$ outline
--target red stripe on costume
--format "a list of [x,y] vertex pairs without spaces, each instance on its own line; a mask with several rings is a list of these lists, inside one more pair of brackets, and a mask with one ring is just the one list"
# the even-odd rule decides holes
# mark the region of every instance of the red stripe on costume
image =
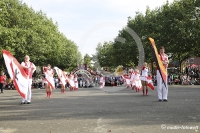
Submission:
[[43,73],[45,73],[47,71],[47,67],[44,67],[43,69]]
[[143,66],[142,69],[143,70],[147,67]]

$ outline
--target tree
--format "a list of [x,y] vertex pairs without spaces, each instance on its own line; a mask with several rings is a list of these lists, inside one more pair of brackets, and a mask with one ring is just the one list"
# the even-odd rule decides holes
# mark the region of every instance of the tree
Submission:
[[84,57],[84,64],[88,64],[86,65],[90,68],[92,68],[91,61],[93,60],[91,58],[87,53]]
[[[66,69],[73,70],[77,65],[77,53],[79,53],[78,48],[74,42],[66,38],[58,29],[58,24],[53,22],[53,20],[48,18],[42,11],[36,12],[31,8],[30,8],[24,3],[20,1],[16,0],[4,0],[0,2],[0,29],[1,27],[0,34],[0,50],[5,49],[9,51],[16,57],[18,61],[22,61],[24,56],[28,54],[33,62],[38,65],[43,65],[50,64],[53,66],[57,66],[62,69]],[[0,57],[0,61],[3,65],[3,57]]]

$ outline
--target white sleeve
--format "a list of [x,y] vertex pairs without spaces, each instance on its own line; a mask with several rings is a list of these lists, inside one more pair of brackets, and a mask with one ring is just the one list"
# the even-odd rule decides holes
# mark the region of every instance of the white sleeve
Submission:
[[148,68],[143,69],[147,72],[148,72]]
[[36,67],[32,62],[32,68],[36,69]]
[[20,64],[23,66],[25,66],[25,63],[23,62]]

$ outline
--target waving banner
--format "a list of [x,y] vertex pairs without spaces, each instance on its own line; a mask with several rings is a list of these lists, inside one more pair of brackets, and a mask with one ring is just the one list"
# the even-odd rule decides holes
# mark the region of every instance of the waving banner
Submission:
[[124,74],[123,67],[124,66],[119,65],[115,70],[115,74],[114,72],[115,76],[122,76]]
[[153,84],[152,77],[150,76],[147,77],[147,81],[148,85],[147,83],[148,87],[150,87],[153,91],[154,89],[154,85]]
[[65,74],[62,70],[57,67],[54,67],[55,70],[62,85],[65,86],[66,82],[66,78]]
[[166,88],[167,76],[167,70],[164,66],[158,53],[155,43],[154,39],[150,38],[149,39],[152,45],[152,51],[155,62],[160,74],[165,85]]
[[68,77],[67,75],[66,78],[66,82],[68,82],[71,88],[72,86],[74,88],[75,87],[75,83],[73,77],[73,76]]
[[18,62],[16,58],[14,58],[12,54],[8,51],[4,50],[2,50],[2,52],[4,59],[7,70],[10,77],[13,81],[13,83],[16,89],[21,96],[25,99],[26,99],[28,90],[28,76],[25,72],[23,68],[19,62]]

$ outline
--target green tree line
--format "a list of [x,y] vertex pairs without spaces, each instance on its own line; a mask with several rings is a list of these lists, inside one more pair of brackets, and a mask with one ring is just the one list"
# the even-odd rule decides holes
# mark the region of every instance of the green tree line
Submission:
[[[138,48],[135,41],[132,36],[128,33],[126,29],[127,27],[135,31],[140,38],[143,45],[145,56],[145,61],[151,63],[153,60],[151,49],[151,45],[148,39],[150,37],[154,38],[157,48],[161,46],[165,47],[167,53],[170,53],[172,60],[177,61],[181,64],[184,60],[192,56],[198,57],[200,53],[199,51],[200,43],[200,7],[200,0],[176,0],[172,3],[167,2],[160,7],[151,10],[148,6],[145,13],[137,12],[134,18],[128,17],[127,26],[121,30],[120,30],[114,42],[110,42],[98,43],[96,50],[96,54],[92,56],[97,58],[101,67],[109,67],[114,68],[119,65],[126,67],[133,67],[138,65],[139,57],[138,59],[139,53]],[[123,38],[124,42],[118,40],[118,38]]]
[[[17,0],[1,0],[0,3],[0,50],[4,49],[9,51],[16,57],[19,62],[23,61],[23,59],[26,54],[30,56],[32,62],[39,66],[50,64],[53,66],[56,66],[62,69],[69,70],[73,70],[77,65],[77,61],[82,60],[82,56],[78,49],[77,45],[71,40],[66,37],[63,33],[59,32],[57,23],[54,23],[52,19],[47,17],[46,14],[41,11],[37,12],[30,7],[26,4],[21,1]],[[1,55],[0,60],[3,68],[4,61]]]

